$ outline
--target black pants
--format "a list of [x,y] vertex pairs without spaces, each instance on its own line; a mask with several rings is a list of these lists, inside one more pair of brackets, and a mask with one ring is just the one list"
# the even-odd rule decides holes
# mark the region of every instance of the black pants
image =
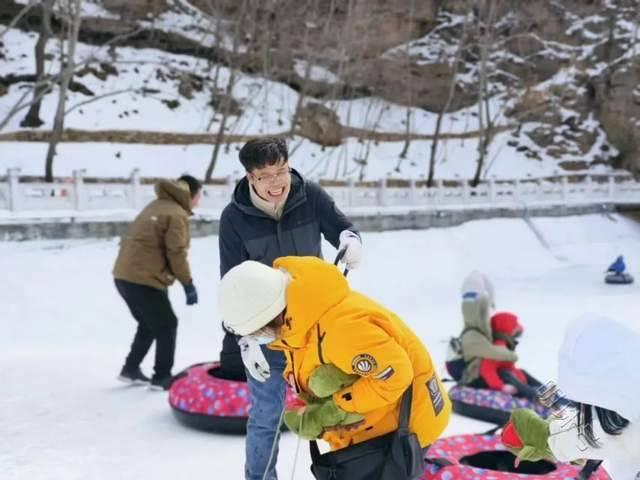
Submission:
[[516,387],[518,396],[524,397],[532,401],[536,401],[538,389],[542,386],[541,382],[536,379],[529,374],[525,370],[521,370],[526,378],[526,385],[522,382],[511,372],[507,370],[501,369],[498,372],[499,377],[506,383]]
[[156,344],[155,359],[155,377],[169,376],[173,367],[176,344],[177,325],[178,321],[173,311],[167,291],[116,279],[115,283],[117,290],[126,303],[131,313],[138,325],[130,350],[125,362],[125,367],[131,369],[138,368],[155,340]]

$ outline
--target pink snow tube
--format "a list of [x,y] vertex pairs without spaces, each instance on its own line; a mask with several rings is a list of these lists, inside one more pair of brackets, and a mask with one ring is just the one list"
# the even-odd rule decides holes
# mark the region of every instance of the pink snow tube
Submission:
[[[564,463],[553,463],[548,461],[534,462],[522,462],[516,470],[514,466],[514,455],[508,452],[497,435],[470,434],[453,436],[438,440],[430,447],[427,454],[426,467],[422,480],[498,480],[519,478],[547,480],[570,480],[588,478],[581,476],[582,467]],[[610,480],[609,475],[600,467],[589,476],[589,480]]]
[[[197,429],[220,433],[239,434],[246,434],[246,426],[250,404],[249,399],[249,390],[246,382],[226,380],[216,378],[215,373],[219,366],[219,361],[194,365],[184,370],[176,376],[169,390],[169,403],[175,416],[181,423]],[[294,394],[288,388],[286,400],[287,405],[292,406],[296,404],[297,400]]]

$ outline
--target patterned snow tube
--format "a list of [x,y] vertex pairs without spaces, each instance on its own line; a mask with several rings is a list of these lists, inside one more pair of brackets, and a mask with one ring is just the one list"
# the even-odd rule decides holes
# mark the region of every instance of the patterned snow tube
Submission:
[[[522,461],[516,470],[514,466],[515,457],[502,445],[499,435],[470,434],[453,436],[438,440],[428,449],[425,472],[421,480],[498,480],[518,478],[548,480],[586,480],[586,476],[581,476],[582,467],[565,463],[553,463],[549,461],[531,462]],[[611,480],[604,468],[600,467],[589,476],[589,480]]]
[[545,418],[549,416],[550,411],[542,406],[527,399],[515,396],[495,390],[474,388],[465,386],[455,385],[449,391],[453,411],[460,415],[498,425],[504,425],[509,419],[511,411],[516,408],[527,408],[535,410],[539,415]]
[[633,284],[634,280],[633,276],[627,273],[622,273],[618,274],[614,273],[610,273],[605,276],[605,283],[610,284],[619,284],[617,285],[626,284]]
[[[190,366],[175,376],[169,390],[169,403],[176,418],[185,425],[201,430],[218,433],[235,434],[245,434],[250,404],[249,399],[249,390],[246,382],[220,379],[214,375],[219,366],[219,362],[209,362]],[[291,407],[298,401],[291,391],[287,389],[286,404]]]

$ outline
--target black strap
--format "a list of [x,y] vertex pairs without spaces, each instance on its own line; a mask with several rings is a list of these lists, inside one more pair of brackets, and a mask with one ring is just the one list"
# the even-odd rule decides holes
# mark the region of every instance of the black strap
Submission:
[[469,327],[465,327],[458,338],[460,338],[466,333],[470,331],[475,331],[479,333],[483,336],[486,337],[486,332],[482,331],[480,328],[471,326]]
[[316,440],[311,440],[310,443],[310,452],[312,460],[312,463],[317,464],[321,455],[319,449],[318,445]]
[[412,401],[412,384],[410,384],[403,394],[401,405],[399,418],[398,431],[404,433],[408,432],[409,423],[411,411]]
[[596,471],[600,466],[603,462],[600,460],[588,460],[580,472],[576,480],[588,480]]

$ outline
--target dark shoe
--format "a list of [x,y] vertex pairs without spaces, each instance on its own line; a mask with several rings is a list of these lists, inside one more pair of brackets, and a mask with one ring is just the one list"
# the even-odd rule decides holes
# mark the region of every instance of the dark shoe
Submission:
[[119,376],[117,377],[120,381],[134,385],[148,384],[151,380],[143,374],[139,367],[135,369],[130,369],[124,366],[121,371]]
[[173,380],[173,375],[167,375],[161,376],[153,375],[150,382],[150,389],[158,391],[167,390],[169,389],[171,384]]

